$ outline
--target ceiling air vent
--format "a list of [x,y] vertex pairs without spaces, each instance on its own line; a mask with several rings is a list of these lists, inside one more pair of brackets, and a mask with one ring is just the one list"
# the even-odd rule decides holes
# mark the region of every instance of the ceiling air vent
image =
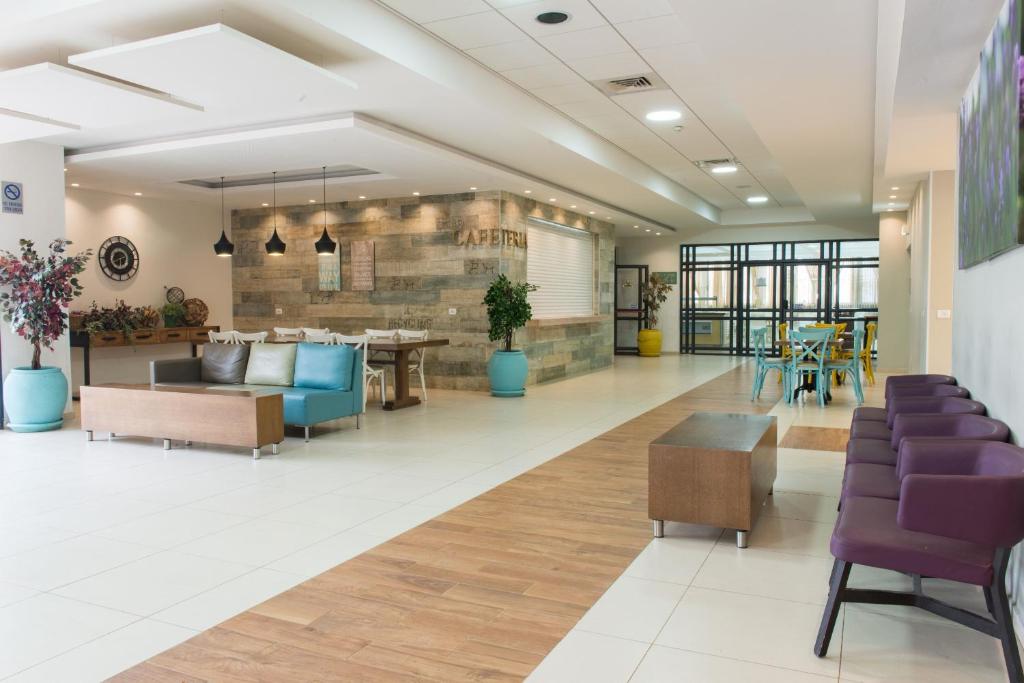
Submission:
[[667,87],[664,81],[654,73],[646,73],[599,81],[592,81],[593,84],[609,96],[614,96],[663,89]]

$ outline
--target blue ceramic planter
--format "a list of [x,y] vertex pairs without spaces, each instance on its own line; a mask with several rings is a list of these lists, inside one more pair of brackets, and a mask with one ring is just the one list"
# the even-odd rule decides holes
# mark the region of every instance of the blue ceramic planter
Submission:
[[525,384],[528,372],[528,364],[525,354],[520,350],[514,350],[510,352],[502,351],[495,351],[488,362],[488,374],[492,396],[503,397],[517,397],[525,395]]
[[68,383],[62,371],[54,367],[44,367],[38,370],[33,370],[27,367],[13,368],[4,382],[4,406],[9,417],[8,428],[17,432],[36,432],[61,428],[63,422],[63,412],[67,401]]

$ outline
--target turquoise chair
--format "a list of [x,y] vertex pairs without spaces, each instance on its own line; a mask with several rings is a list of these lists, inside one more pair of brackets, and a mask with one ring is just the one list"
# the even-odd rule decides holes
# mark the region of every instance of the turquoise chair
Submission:
[[[825,367],[830,355],[829,342],[835,332],[833,328],[816,328],[806,327],[789,335],[791,358],[788,368],[790,377],[789,386],[793,389],[801,385],[800,376],[804,374],[813,374],[815,379],[815,389],[819,406],[825,406],[825,395],[829,387],[828,372]],[[787,392],[787,403],[792,401],[794,392]]]
[[861,364],[860,353],[862,349],[865,333],[864,329],[854,329],[853,334],[853,353],[842,359],[829,359],[825,365],[829,379],[841,372],[851,379],[858,404],[864,403],[864,398],[861,381],[860,370]]
[[782,358],[775,359],[768,356],[767,351],[768,328],[760,328],[751,332],[754,347],[756,366],[756,372],[752,389],[751,400],[756,400],[760,396],[766,376],[770,370],[776,370],[780,372],[780,376],[784,379],[784,392],[789,393],[789,386],[786,360]]

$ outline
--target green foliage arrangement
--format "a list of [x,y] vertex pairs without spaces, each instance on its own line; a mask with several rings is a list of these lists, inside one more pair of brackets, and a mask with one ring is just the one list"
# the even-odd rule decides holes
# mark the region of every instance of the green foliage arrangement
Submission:
[[493,341],[504,340],[504,352],[511,352],[513,337],[516,330],[524,326],[532,317],[532,308],[528,300],[528,293],[536,290],[537,286],[522,282],[513,283],[503,273],[491,283],[483,301],[487,308],[489,324],[489,339]]
[[652,274],[642,286],[641,295],[647,314],[648,324],[646,329],[652,329],[658,324],[658,313],[662,304],[667,300],[668,294],[671,290],[671,286],[665,282],[656,274]]
[[186,313],[184,306],[180,303],[168,302],[160,308],[160,313],[163,318],[165,327],[171,328],[183,326]]

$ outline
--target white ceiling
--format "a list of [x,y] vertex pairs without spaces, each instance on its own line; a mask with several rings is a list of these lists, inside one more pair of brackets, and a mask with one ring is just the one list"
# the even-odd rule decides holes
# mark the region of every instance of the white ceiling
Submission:
[[[613,219],[631,233],[634,224],[671,227],[685,234],[718,226],[826,222],[871,232],[880,188],[944,160],[933,141],[944,136],[988,28],[998,0],[539,0],[149,0],[39,0],[6,15],[0,29],[0,109],[0,141],[37,136],[68,148],[68,183],[106,191],[218,201],[218,192],[180,185],[180,179],[350,164],[376,169],[379,174],[331,181],[337,199],[492,189],[533,192]],[[641,74],[654,73],[658,90],[609,97],[591,82]],[[739,173],[715,177],[694,162],[731,157],[740,161]],[[231,191],[228,202],[242,207],[262,199],[260,188]],[[651,123],[643,115],[666,107],[683,113],[679,122]],[[570,21],[549,27],[534,20],[538,12],[567,11]],[[289,184],[279,201],[303,201],[310,187]],[[766,206],[750,207],[744,199],[758,193],[770,198]]]

